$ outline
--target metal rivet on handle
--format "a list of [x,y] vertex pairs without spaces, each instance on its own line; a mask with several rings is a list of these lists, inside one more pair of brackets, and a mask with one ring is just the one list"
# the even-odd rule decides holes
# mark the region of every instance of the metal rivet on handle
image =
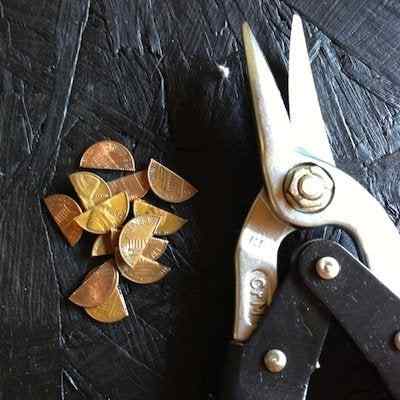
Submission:
[[321,279],[328,280],[330,280],[336,278],[340,272],[341,267],[340,266],[340,265],[336,259],[332,257],[323,257],[317,261],[316,266],[316,270]]
[[285,354],[285,353],[278,349],[275,349],[268,351],[264,357],[264,363],[267,369],[272,373],[278,373],[282,371],[285,367],[287,363],[287,358]]

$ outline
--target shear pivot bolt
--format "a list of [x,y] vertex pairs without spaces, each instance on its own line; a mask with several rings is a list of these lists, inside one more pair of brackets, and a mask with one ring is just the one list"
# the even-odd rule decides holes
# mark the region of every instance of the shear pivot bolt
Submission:
[[307,213],[313,213],[318,212],[327,207],[332,199],[334,192],[334,185],[333,181],[327,172],[320,167],[314,164],[302,164],[295,167],[287,174],[284,185],[285,196],[289,204],[296,210]]
[[330,280],[336,278],[340,272],[340,268],[341,269],[340,265],[336,259],[332,257],[324,257],[320,259],[319,259],[316,264],[316,270],[321,279],[328,280]]
[[316,200],[320,198],[323,194],[324,190],[323,181],[317,176],[308,174],[303,176],[299,179],[298,186],[299,193],[307,200]]
[[287,362],[287,358],[285,354],[285,353],[278,349],[275,349],[268,351],[264,357],[264,363],[267,369],[272,373],[278,373],[282,371],[286,366]]
[[397,351],[400,351],[400,331],[396,333],[394,337],[394,344]]

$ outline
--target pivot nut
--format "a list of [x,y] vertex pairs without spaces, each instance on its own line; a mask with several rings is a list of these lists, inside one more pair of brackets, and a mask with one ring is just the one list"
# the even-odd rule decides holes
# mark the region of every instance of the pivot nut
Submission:
[[313,164],[303,164],[295,167],[287,174],[284,185],[284,191],[286,199],[293,208],[299,211],[307,213],[313,213],[321,211],[328,206],[332,199],[334,192],[334,183],[332,179],[325,170],[318,166]]

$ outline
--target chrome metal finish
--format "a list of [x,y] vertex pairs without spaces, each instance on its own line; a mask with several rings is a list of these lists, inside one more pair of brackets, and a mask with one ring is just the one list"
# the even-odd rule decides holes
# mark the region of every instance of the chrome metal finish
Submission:
[[272,373],[278,373],[282,371],[286,366],[287,362],[287,358],[285,354],[285,353],[278,349],[275,349],[268,351],[264,357],[264,363],[267,369]]
[[238,341],[244,341],[248,339],[256,327],[258,320],[264,313],[265,307],[270,304],[277,285],[277,255],[280,243],[294,229],[277,218],[271,210],[264,190],[262,190],[255,200],[249,212],[241,232],[236,250],[235,261],[237,283],[236,288],[236,307],[234,331],[234,339]]
[[307,164],[297,166],[294,168],[287,174],[284,185],[285,189],[285,197],[291,206],[300,211],[308,213],[313,213],[321,211],[329,205],[334,193],[334,183],[331,178],[320,166]]
[[394,337],[394,344],[397,351],[400,351],[400,331],[396,333]]
[[[400,246],[400,237],[396,228],[380,204],[356,181],[347,174],[321,159],[327,159],[325,147],[321,146],[320,140],[313,145],[311,143],[316,135],[308,136],[306,132],[295,132],[295,126],[291,126],[281,96],[269,67],[249,27],[245,24],[243,31],[249,77],[258,130],[264,178],[272,211],[285,223],[297,227],[314,227],[324,225],[337,225],[347,230],[357,242],[367,264],[378,279],[397,295],[400,296],[400,279],[394,279],[399,273],[397,250]],[[298,165],[309,163],[315,164],[325,170],[335,183],[335,193],[328,207],[317,213],[305,213],[294,208],[285,200],[284,182],[288,172]],[[316,104],[307,98],[310,92],[303,89],[303,93],[295,93],[296,81],[304,78],[293,72],[293,82],[290,97],[299,96],[304,103]],[[304,46],[297,47],[295,43],[303,43],[296,37],[304,34],[297,28],[291,33],[294,43],[290,48],[294,54],[304,52]],[[291,68],[304,68],[293,61],[290,65]],[[325,132],[321,132],[321,136],[326,138]],[[322,151],[318,155],[318,147]]]
[[324,279],[325,280],[331,280],[335,278],[339,275],[341,268],[339,263],[335,258],[331,257],[324,257],[320,259],[319,259],[316,264],[316,270],[320,278]]
[[290,44],[289,73],[289,96],[290,124],[295,133],[299,148],[302,153],[326,162],[332,165],[335,165],[324,121],[322,115],[313,77],[301,18],[295,14],[292,21]]

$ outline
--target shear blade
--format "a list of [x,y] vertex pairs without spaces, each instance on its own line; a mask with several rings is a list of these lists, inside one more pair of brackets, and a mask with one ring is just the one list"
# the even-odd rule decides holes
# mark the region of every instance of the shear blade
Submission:
[[296,138],[297,145],[302,152],[312,157],[326,162],[332,165],[335,165],[334,159],[328,139],[327,132],[320,108],[308,54],[302,21],[296,13],[293,17],[290,43],[289,72],[289,98],[290,120],[292,129]]
[[259,140],[263,166],[269,162],[267,155],[280,154],[281,151],[286,152],[293,143],[292,132],[288,115],[279,89],[269,66],[248,24],[244,22],[243,27],[243,37],[247,64],[248,74],[253,100],[253,104],[259,135]]

